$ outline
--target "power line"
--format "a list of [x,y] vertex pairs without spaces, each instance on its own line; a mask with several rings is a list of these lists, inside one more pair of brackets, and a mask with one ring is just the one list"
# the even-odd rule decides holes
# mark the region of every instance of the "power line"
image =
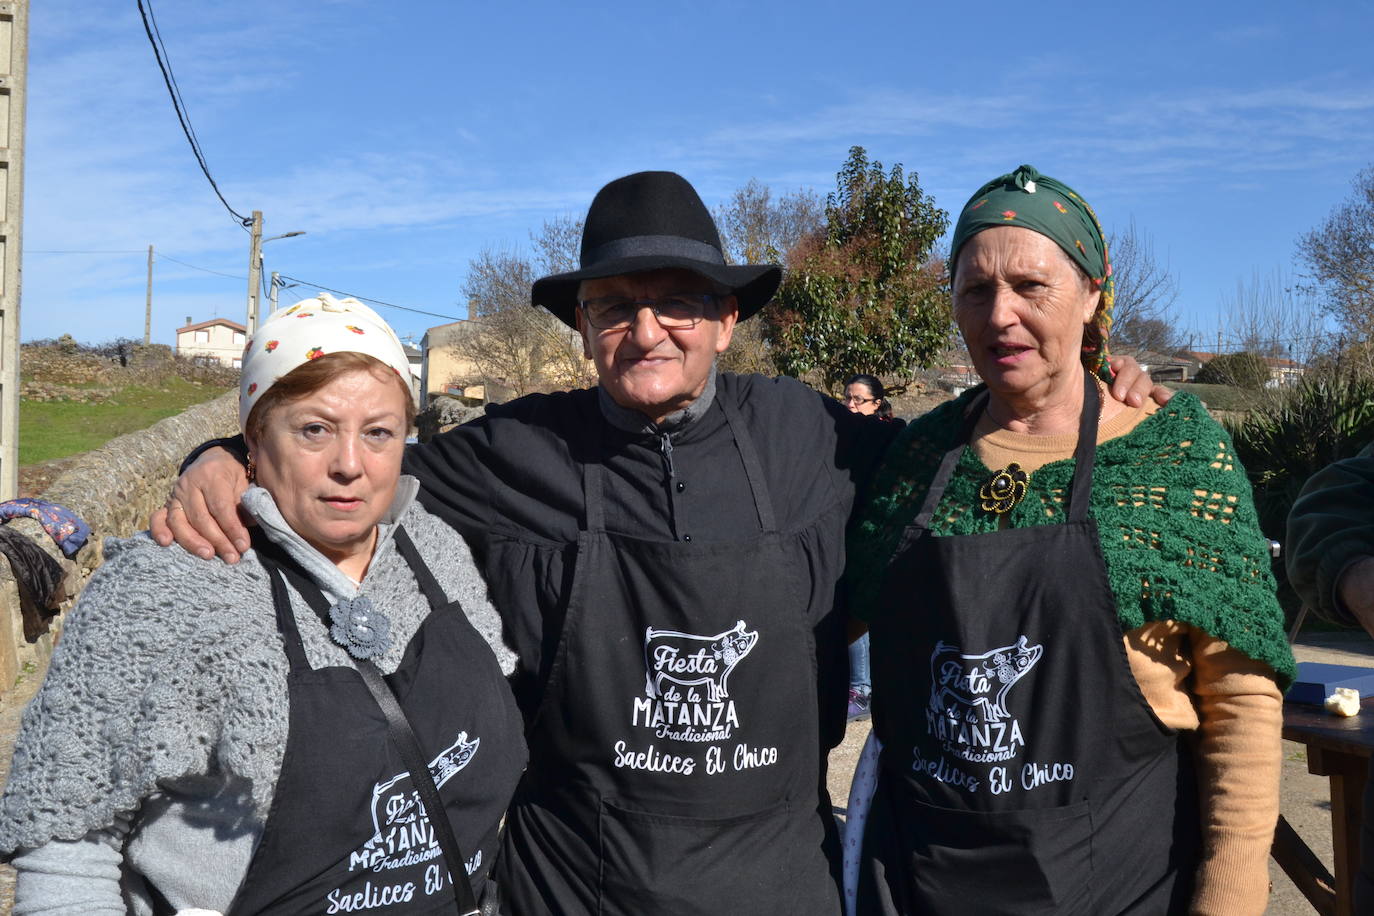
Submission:
[[140,254],[144,253],[146,249],[113,250],[53,250],[25,249],[25,254],[129,254]]
[[235,280],[242,281],[246,279],[244,276],[233,275],[210,269],[201,267],[169,256],[160,252],[155,252],[155,258],[159,260],[167,260],[200,271]]
[[465,320],[454,316],[411,308],[350,292],[332,288],[283,274],[279,274],[280,279],[293,282],[319,290],[357,299],[384,307],[456,321]]
[[150,0],[145,9],[145,0],[136,0],[143,24],[184,134],[201,169],[218,198],[230,214],[234,216],[245,229],[251,224],[252,220],[235,211],[225,198],[210,172],[188,114],[172,71],[169,58],[157,27]]

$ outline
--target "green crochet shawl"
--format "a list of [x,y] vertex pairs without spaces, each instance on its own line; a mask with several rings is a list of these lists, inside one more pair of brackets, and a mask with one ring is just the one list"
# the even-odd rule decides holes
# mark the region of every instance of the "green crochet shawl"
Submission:
[[[1128,434],[1098,445],[1090,514],[1098,524],[1109,581],[1117,602],[1123,633],[1152,621],[1175,620],[1198,628],[1273,669],[1285,690],[1297,674],[1271,572],[1267,542],[1259,529],[1250,486],[1227,434],[1194,396],[1180,393]],[[964,411],[981,386],[913,421],[892,445],[849,535],[846,577],[855,614],[862,618],[875,603],[888,565],[903,530],[914,519],[943,454],[957,434]],[[979,509],[977,491],[990,474],[971,448],[965,448],[931,523],[937,536],[965,535],[997,530],[997,516]],[[1074,471],[1072,459],[1047,464],[1031,475],[1027,497],[1009,513],[1011,527],[1056,524],[1063,516],[1063,501]]]

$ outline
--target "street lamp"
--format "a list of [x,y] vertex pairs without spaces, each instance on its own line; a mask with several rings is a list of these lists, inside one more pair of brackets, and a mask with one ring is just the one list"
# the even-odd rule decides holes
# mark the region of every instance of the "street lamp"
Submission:
[[260,297],[262,260],[261,247],[265,242],[304,235],[305,231],[294,231],[263,239],[261,235],[263,218],[261,211],[253,210],[250,234],[250,258],[248,284],[248,295],[246,329],[247,335],[251,337],[257,328]]

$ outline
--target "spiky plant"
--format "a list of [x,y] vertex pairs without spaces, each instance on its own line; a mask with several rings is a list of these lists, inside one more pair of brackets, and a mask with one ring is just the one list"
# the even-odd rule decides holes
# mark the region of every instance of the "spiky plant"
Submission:
[[[1374,439],[1374,376],[1343,368],[1335,367],[1312,371],[1292,387],[1279,392],[1277,397],[1266,399],[1240,421],[1226,423],[1238,454],[1252,485],[1262,530],[1270,537],[1282,541],[1290,508],[1309,477],[1331,462],[1352,456]],[[1284,605],[1291,611],[1298,602],[1286,585],[1286,575],[1281,561],[1273,564]]]
[[1278,398],[1260,404],[1229,429],[1237,451],[1254,488],[1262,527],[1272,537],[1281,537],[1291,505],[1309,476],[1332,462],[1353,455],[1374,439],[1374,378],[1344,370],[1334,369],[1312,372]]

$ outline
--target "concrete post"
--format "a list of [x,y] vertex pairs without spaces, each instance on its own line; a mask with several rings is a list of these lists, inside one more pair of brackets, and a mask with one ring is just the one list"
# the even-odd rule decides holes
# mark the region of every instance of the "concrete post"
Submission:
[[153,245],[149,245],[148,250],[146,299],[145,310],[145,329],[143,343],[146,345],[150,344],[153,276],[154,250]]
[[250,250],[246,328],[247,336],[251,337],[257,329],[259,311],[262,259],[261,254],[263,217],[261,211],[253,210],[252,215]]
[[4,204],[0,217],[0,500],[16,497],[18,488],[18,427],[20,370],[19,361],[24,143],[27,87],[27,56],[29,0],[4,0],[0,5],[0,132],[0,201]]

